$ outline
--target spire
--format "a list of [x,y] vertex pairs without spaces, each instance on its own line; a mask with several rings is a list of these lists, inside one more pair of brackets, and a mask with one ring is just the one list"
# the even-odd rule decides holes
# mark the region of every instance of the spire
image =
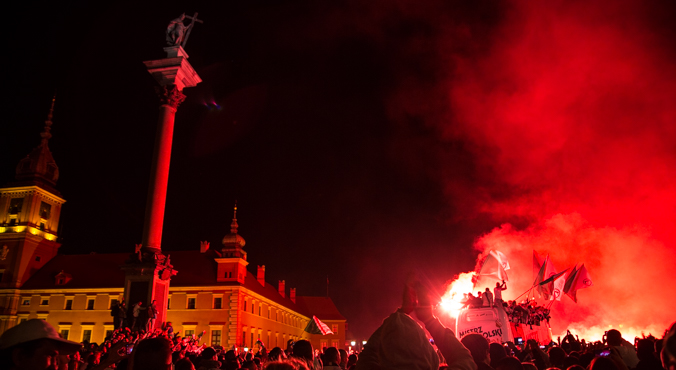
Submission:
[[42,138],[41,143],[41,145],[47,145],[48,141],[52,136],[50,132],[51,130],[53,114],[55,102],[55,95],[54,95],[52,100],[50,109],[43,130],[40,134]]
[[18,184],[34,184],[47,187],[53,191],[59,176],[59,171],[48,145],[48,140],[52,137],[51,130],[53,114],[55,103],[55,95],[52,100],[49,112],[43,130],[40,134],[41,138],[41,143],[19,162],[16,168],[16,174],[15,178]]
[[245,257],[246,253],[240,250],[245,246],[245,241],[242,236],[238,234],[237,211],[237,203],[235,202],[233,218],[231,225],[230,233],[223,238],[222,242],[224,249],[232,249],[240,251]]
[[237,203],[235,200],[234,210],[234,214],[232,222],[230,226],[231,226],[231,230],[230,230],[232,234],[237,234],[238,229],[237,216]]

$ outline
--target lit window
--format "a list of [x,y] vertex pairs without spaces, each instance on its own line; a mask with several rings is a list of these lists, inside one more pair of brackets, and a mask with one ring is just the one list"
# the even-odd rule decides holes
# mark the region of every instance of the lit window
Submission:
[[193,336],[195,331],[193,330],[185,330],[184,336],[186,337],[190,337]]
[[187,309],[195,309],[196,299],[197,298],[188,298],[187,305]]
[[337,324],[333,324],[332,327],[332,331],[334,334],[338,334],[338,326]]
[[64,330],[66,329],[62,330],[61,329],[61,334],[60,332],[61,338],[66,339],[68,339],[69,335],[69,330]]
[[211,344],[212,346],[216,346],[221,344],[221,330],[212,330],[211,337]]

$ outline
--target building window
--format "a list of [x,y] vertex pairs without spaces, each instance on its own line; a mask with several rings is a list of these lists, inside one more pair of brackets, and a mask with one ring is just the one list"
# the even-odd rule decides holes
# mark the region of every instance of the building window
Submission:
[[88,299],[87,302],[87,310],[94,310],[94,306],[95,300],[93,299]]
[[327,341],[321,341],[320,344],[320,351],[322,351],[327,348]]
[[197,298],[188,298],[187,303],[187,309],[195,309],[196,299]]
[[253,302],[252,303],[251,307],[252,311],[251,313],[253,314],[254,313],[255,305]]
[[221,343],[221,330],[212,330],[211,337],[211,345],[213,346],[220,345]]
[[251,347],[254,347],[254,333],[249,334],[251,335]]
[[60,334],[62,339],[68,339],[69,335],[69,330],[63,329],[65,330],[61,330]]
[[187,337],[191,337],[193,336],[195,331],[193,330],[185,330],[184,336]]
[[261,316],[262,316],[262,305],[259,305],[259,310],[258,315]]
[[246,331],[243,331],[242,334],[242,346],[246,347]]
[[119,302],[118,299],[111,299],[110,304],[109,310],[110,309],[114,308],[113,307],[113,306],[118,305]]
[[168,298],[167,301],[167,309],[170,309],[171,305],[170,306],[171,298]]
[[72,310],[72,308],[73,300],[71,299],[67,299],[65,302],[65,310]]
[[332,330],[333,334],[338,334],[338,326],[337,324],[333,324],[332,326]]
[[27,321],[27,318],[23,317],[19,319],[19,324],[23,323],[23,322]]
[[40,256],[36,256],[35,259],[36,262],[40,262],[41,258]]
[[23,299],[22,301],[22,305],[25,306],[31,305],[30,304],[30,299]]
[[21,210],[23,202],[23,198],[12,198],[10,201],[9,214],[12,215],[17,215]]
[[111,339],[114,331],[112,330],[106,330],[105,335],[105,340]]
[[82,342],[90,342],[91,340],[92,330],[83,330],[83,337]]
[[271,315],[271,308],[268,308],[268,319],[270,319]]
[[213,308],[216,309],[221,309],[222,307],[222,298],[220,297],[216,297],[215,299],[214,297],[214,301]]
[[243,311],[246,311],[247,309],[247,302],[245,299],[243,302]]
[[49,299],[42,299],[40,305],[43,306],[48,306],[49,304]]

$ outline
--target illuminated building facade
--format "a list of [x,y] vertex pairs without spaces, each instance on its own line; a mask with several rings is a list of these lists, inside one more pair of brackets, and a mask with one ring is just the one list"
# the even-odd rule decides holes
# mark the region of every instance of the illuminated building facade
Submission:
[[[50,137],[51,111],[42,135],[42,143],[18,164],[16,172],[16,181],[0,191],[0,333],[27,319],[38,318],[47,320],[67,339],[78,341],[102,342],[115,326],[109,311],[113,303],[123,299],[125,274],[121,268],[128,260],[137,257],[134,253],[69,255],[58,255],[58,224],[61,206],[65,201],[55,187],[59,172],[47,144]],[[209,248],[209,243],[202,242],[199,250],[170,252],[171,262],[180,273],[172,278],[168,298],[167,319],[181,336],[204,333],[202,343],[226,347],[254,347],[258,338],[269,348],[277,346],[284,348],[288,340],[308,339],[317,348],[331,346],[345,348],[346,321],[329,297],[296,296],[296,289],[287,289],[283,280],[275,287],[265,281],[265,266],[257,266],[256,275],[247,270],[247,254],[244,250],[245,240],[239,235],[235,210],[230,232],[223,238],[220,250]],[[314,314],[334,331],[333,336],[312,334],[303,331]]]

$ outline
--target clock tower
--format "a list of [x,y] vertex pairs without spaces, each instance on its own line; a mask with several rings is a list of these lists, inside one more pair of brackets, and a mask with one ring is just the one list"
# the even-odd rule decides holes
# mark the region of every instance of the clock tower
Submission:
[[41,135],[41,143],[17,164],[15,181],[0,189],[0,311],[2,315],[0,321],[0,333],[15,324],[19,297],[18,290],[32,275],[57,254],[60,245],[57,241],[60,211],[62,204],[66,202],[55,187],[59,176],[59,171],[48,145],[52,123],[54,104],[54,98]]

